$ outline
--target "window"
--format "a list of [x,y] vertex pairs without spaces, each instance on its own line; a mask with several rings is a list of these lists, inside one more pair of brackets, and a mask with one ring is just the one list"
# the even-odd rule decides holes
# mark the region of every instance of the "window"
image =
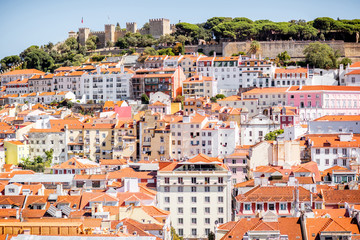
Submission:
[[210,187],[208,186],[205,187],[205,192],[210,192]]
[[232,173],[235,174],[237,173],[237,168],[232,168]]
[[183,218],[178,218],[178,224],[183,224]]
[[170,197],[165,197],[164,200],[165,203],[170,203]]
[[236,164],[236,159],[232,159],[232,164]]
[[346,159],[343,159],[343,166],[347,166],[347,162]]
[[275,210],[275,204],[273,203],[269,203],[268,206],[269,210]]
[[178,229],[178,234],[179,236],[183,236],[183,229]]
[[192,229],[191,232],[193,236],[196,236],[197,234],[197,229]]
[[203,178],[205,179],[205,184],[211,183],[210,182],[210,178],[208,177]]
[[181,184],[183,183],[183,178],[181,177],[178,178],[178,183]]
[[164,186],[164,192],[170,192],[170,187],[166,186],[165,188]]
[[251,204],[244,204],[244,208],[246,211],[250,211],[251,209]]
[[316,149],[316,153],[317,155],[320,154],[320,149]]
[[223,207],[218,207],[218,213],[223,213]]
[[209,196],[205,196],[204,200],[206,204],[207,203],[210,203],[210,197]]
[[334,159],[333,161],[333,165],[337,165],[337,159]]
[[192,207],[191,209],[191,213],[196,214],[197,210],[196,207]]
[[192,203],[196,203],[197,202],[197,198],[195,197],[191,197],[191,201]]
[[328,166],[329,164],[329,159],[325,159],[325,165]]
[[164,178],[166,184],[169,184],[169,178],[167,177]]
[[178,187],[178,192],[183,192],[183,187],[181,186]]
[[13,188],[9,188],[9,193],[15,193],[15,189]]
[[196,224],[197,223],[197,219],[195,218],[191,218],[191,222],[192,224]]
[[210,218],[205,218],[205,222],[204,220],[205,224],[210,224]]
[[218,197],[218,202],[221,203],[224,201],[223,197],[221,196]]
[[256,209],[261,211],[262,209],[263,211],[263,204],[259,203],[257,204],[256,205]]
[[329,154],[329,149],[325,149],[325,154],[329,155],[327,154]]
[[191,183],[196,184],[196,177],[192,177],[191,179]]
[[333,149],[333,154],[337,154],[337,152],[338,152],[336,148]]
[[178,203],[183,203],[183,197],[178,197]]
[[210,214],[210,208],[209,207],[205,207],[205,213]]
[[178,213],[181,214],[183,213],[183,208],[181,207],[178,208]]
[[218,218],[218,220],[219,224],[223,224],[224,222],[223,218]]
[[287,210],[287,204],[285,203],[280,203],[280,210],[284,210],[283,211]]
[[259,131],[259,136],[262,137],[263,135],[263,131]]
[[219,177],[218,179],[218,183],[223,183],[223,177]]
[[218,192],[223,192],[223,187],[221,186],[218,187]]
[[196,187],[191,187],[191,192],[196,192],[197,191]]

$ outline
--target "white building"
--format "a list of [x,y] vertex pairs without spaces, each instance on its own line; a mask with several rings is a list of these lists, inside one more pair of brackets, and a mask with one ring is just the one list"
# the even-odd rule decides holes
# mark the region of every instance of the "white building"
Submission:
[[244,99],[237,95],[232,95],[234,96],[225,97],[227,98],[217,100],[217,102],[221,107],[225,107],[240,108],[243,110],[247,109],[249,113],[250,118],[251,117],[257,114],[258,114],[258,99]]
[[62,129],[58,128],[40,129],[36,129],[34,128],[29,131],[28,137],[29,141],[29,147],[30,159],[39,156],[44,159],[46,156],[45,151],[49,151],[53,148],[53,163],[58,163],[63,162],[67,160],[66,138],[66,134]]
[[131,70],[123,67],[119,68],[102,68],[98,66],[95,70],[87,73],[81,76],[81,82],[80,95],[85,95],[87,100],[94,100],[95,102],[106,101],[118,101],[130,98],[130,79],[135,73]]
[[241,145],[253,145],[263,140],[266,134],[275,130],[280,129],[280,123],[272,120],[268,117],[264,115],[260,114],[258,114],[246,122],[242,123],[241,128]]
[[82,94],[81,93],[81,88],[83,84],[82,85],[81,78],[84,73],[85,75],[85,71],[73,71],[73,70],[69,72],[62,72],[58,73],[53,76],[52,87],[53,91],[70,91],[74,93],[78,98],[81,98]]
[[18,79],[25,78],[30,78],[35,75],[44,75],[45,73],[41,71],[34,69],[22,69],[20,70],[16,70],[0,74],[0,82],[1,86],[4,86],[5,84]]
[[178,56],[167,56],[166,60],[165,58],[164,61],[164,67],[167,68],[176,68],[181,65],[180,64],[180,63],[184,56],[182,55]]
[[270,88],[255,88],[249,91],[242,93],[242,98],[245,99],[258,99],[258,105],[261,110],[270,106],[284,106],[286,105],[287,97],[286,92],[288,88],[284,88],[282,87],[278,88],[272,87],[268,87]]
[[228,155],[233,153],[239,142],[239,128],[236,122],[224,122],[217,120],[210,120],[205,116],[196,113],[191,115],[182,117],[170,122],[171,138],[171,150],[172,148],[171,156],[177,159],[189,158],[201,153],[214,157],[221,155]]
[[286,141],[298,139],[300,136],[304,135],[307,131],[308,130],[307,125],[289,125],[291,126],[286,126],[282,129],[284,129],[283,137],[284,135],[284,140]]
[[172,224],[178,234],[185,238],[207,238],[210,231],[214,231],[216,223],[222,224],[231,220],[231,181],[230,183],[231,174],[223,164],[221,159],[213,158],[200,154],[185,162],[166,162],[160,163],[160,168],[157,175],[157,191],[158,207],[171,212],[170,216]]
[[275,71],[274,79],[276,88],[277,87],[286,87],[304,85],[310,85],[309,72],[310,71],[306,68],[302,68],[290,67],[288,68],[277,68]]
[[306,136],[308,143],[308,145],[311,149],[311,159],[317,163],[320,171],[336,166],[347,167],[349,170],[352,163],[359,163],[360,149],[360,135],[354,135],[351,133],[341,133],[339,134],[311,134]]
[[340,69],[341,73],[340,76],[340,85],[353,86],[360,86],[360,62],[356,62],[352,64],[347,66],[347,68],[343,71],[341,71],[343,69],[342,65]]
[[350,133],[359,134],[360,132],[360,116],[358,115],[327,115],[329,116],[324,116],[309,122],[309,134],[314,134],[335,133]]
[[28,82],[29,86],[29,91],[30,93],[35,92],[51,92],[52,90],[52,83],[54,75],[55,74],[48,74],[48,73],[44,75],[36,75],[30,78],[29,78]]

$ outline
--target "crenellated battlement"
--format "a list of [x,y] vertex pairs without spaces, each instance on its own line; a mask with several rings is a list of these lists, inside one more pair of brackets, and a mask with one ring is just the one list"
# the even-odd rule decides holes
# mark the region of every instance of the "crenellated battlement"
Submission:
[[89,33],[94,34],[105,34],[105,31],[92,31]]
[[158,22],[171,21],[169,19],[161,18],[157,18],[155,19],[149,19],[149,22]]

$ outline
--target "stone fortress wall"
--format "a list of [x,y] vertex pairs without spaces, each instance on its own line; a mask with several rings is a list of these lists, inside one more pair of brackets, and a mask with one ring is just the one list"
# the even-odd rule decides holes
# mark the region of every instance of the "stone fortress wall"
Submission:
[[[263,57],[276,58],[277,55],[282,52],[287,51],[291,58],[295,60],[301,60],[305,58],[303,52],[306,47],[313,41],[260,41],[260,50],[259,52]],[[349,43],[342,41],[324,41],[321,43],[326,43],[335,50],[338,50],[342,58],[343,57],[347,57],[355,61],[360,61],[360,43]],[[249,50],[251,42],[250,41],[246,42],[222,42],[222,56],[229,56],[240,51],[246,52]]]
[[[151,34],[155,38],[160,38],[160,36],[171,33],[174,29],[174,25],[171,25],[169,19],[160,18],[158,19],[149,19],[149,29],[137,29],[137,24],[134,22],[130,22],[126,23],[126,30],[116,30],[115,25],[111,24],[106,24],[104,31],[91,31],[90,28],[80,28],[78,33],[79,41],[81,45],[85,45],[87,39],[92,36],[96,36],[99,38],[99,42],[97,45],[98,48],[105,48],[108,41],[112,42],[116,42],[119,37],[123,37],[128,32],[134,33],[138,32],[142,34]],[[69,32],[69,37],[75,36],[73,32]]]

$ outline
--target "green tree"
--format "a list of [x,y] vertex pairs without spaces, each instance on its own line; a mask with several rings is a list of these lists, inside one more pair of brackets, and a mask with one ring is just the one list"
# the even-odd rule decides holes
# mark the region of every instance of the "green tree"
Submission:
[[157,55],[158,54],[156,50],[154,48],[150,47],[146,47],[144,50],[143,54],[148,55],[146,56],[153,55]]
[[69,50],[77,50],[79,46],[79,45],[76,38],[75,37],[71,37],[65,40],[65,44],[71,49]]
[[171,48],[163,48],[165,49],[160,49],[157,51],[159,55],[165,55],[174,56],[175,54],[173,53],[173,49]]
[[51,70],[53,66],[55,61],[54,60],[49,54],[42,49],[41,49],[37,46],[32,46],[28,48],[23,52],[20,55],[24,62],[23,66],[21,67],[26,68],[34,68],[42,71],[46,71]]
[[343,64],[344,67],[347,67],[348,63],[350,66],[352,64],[352,60],[346,57],[342,59],[339,63],[339,64]]
[[249,54],[256,54],[260,49],[260,43],[257,41],[252,41],[252,43],[250,45],[249,52],[248,50]]
[[174,240],[183,240],[183,238],[178,236],[176,232],[175,228],[171,227],[171,239]]
[[115,31],[120,31],[121,29],[119,22],[117,22],[115,29]]
[[264,138],[267,141],[275,141],[278,135],[283,134],[284,132],[284,130],[283,129],[279,129],[274,131],[273,131],[266,134]]
[[17,55],[11,55],[13,56],[8,56],[3,58],[3,59],[0,60],[1,65],[1,69],[6,69],[16,65],[17,64],[21,63],[21,60],[19,56]]
[[227,97],[223,94],[217,94],[215,97],[218,99],[223,99]]
[[289,54],[288,55],[287,51],[286,51],[279,53],[277,56],[278,59],[280,64],[283,65],[287,65],[287,64],[290,60],[291,58]]
[[126,49],[130,46],[129,45],[126,40],[125,38],[121,37],[120,37],[115,44],[115,45],[121,49]]
[[158,43],[166,45],[166,46],[171,45],[175,43],[175,37],[169,34],[167,34],[160,36],[160,37],[158,41]]
[[210,233],[208,235],[208,240],[215,240],[215,235],[211,230]]
[[172,53],[173,51],[174,55],[180,55],[180,54],[184,55],[185,53],[185,49],[183,44],[176,44],[172,49]]
[[149,98],[144,92],[141,96],[141,100],[142,104],[149,104]]
[[110,48],[108,49],[110,50],[114,45],[115,44],[111,41],[107,41],[106,43],[106,47]]
[[98,37],[94,35],[92,36],[91,36],[86,40],[85,45],[88,51],[89,50],[96,50],[97,44],[99,41]]
[[339,56],[338,52],[335,52],[329,45],[320,43],[321,42],[316,42],[314,43],[310,43],[304,50],[305,58],[308,63],[315,67],[327,69],[334,68],[336,68],[338,64],[337,59]]

